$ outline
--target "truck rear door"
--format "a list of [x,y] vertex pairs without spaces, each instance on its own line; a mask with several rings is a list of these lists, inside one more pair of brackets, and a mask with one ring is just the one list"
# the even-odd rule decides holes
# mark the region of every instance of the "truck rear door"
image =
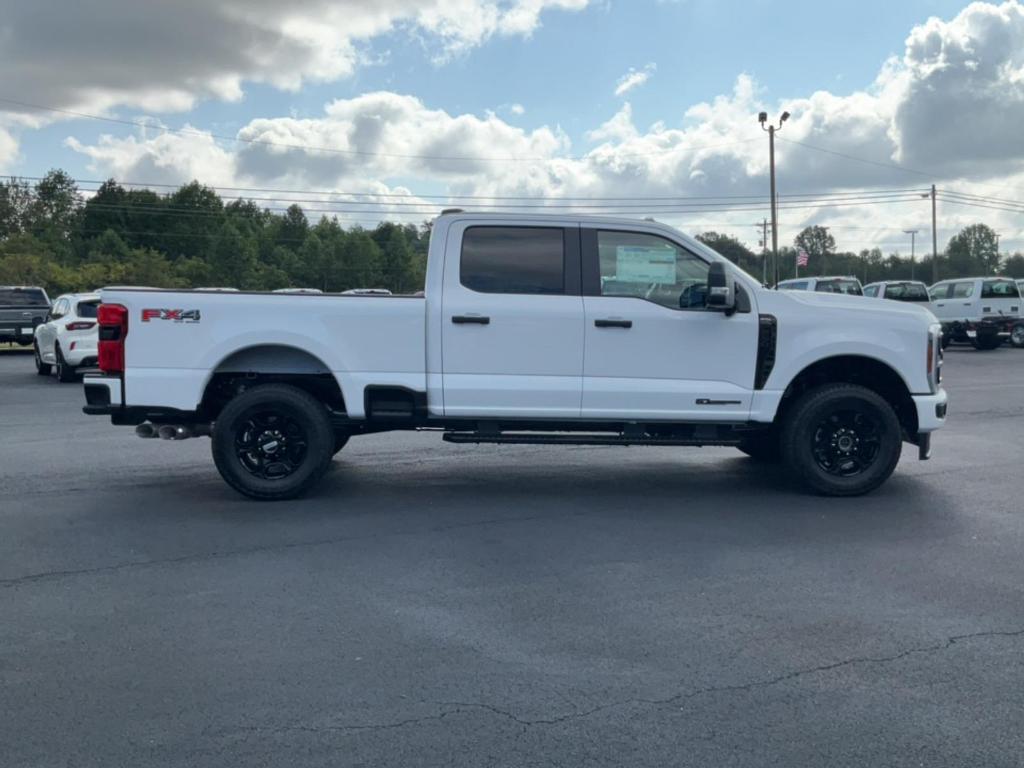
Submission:
[[583,307],[580,286],[579,226],[563,227],[540,223],[536,226],[502,224],[498,219],[493,225],[476,220],[452,223],[446,240],[442,309],[442,381],[445,416],[501,416],[527,418],[578,418],[582,388],[584,328]]

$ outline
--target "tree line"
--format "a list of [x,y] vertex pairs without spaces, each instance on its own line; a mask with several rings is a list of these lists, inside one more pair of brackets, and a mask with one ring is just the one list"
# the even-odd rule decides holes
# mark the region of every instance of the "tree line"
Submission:
[[[918,279],[926,283],[932,283],[932,255],[925,255],[914,259],[895,253],[885,256],[880,248],[866,249],[855,252],[837,250],[834,236],[824,226],[808,226],[798,234],[792,245],[779,248],[780,280],[801,276],[846,275],[858,277],[864,284],[877,281]],[[1019,252],[1003,256],[998,249],[998,236],[990,226],[980,223],[967,226],[950,239],[945,248],[939,255],[935,272],[937,279],[999,275],[1024,279],[1024,254]],[[759,279],[764,274],[765,254],[756,254],[737,239],[724,233],[706,232],[696,237]],[[797,270],[796,261],[800,249],[808,254],[808,265]],[[768,283],[773,279],[773,263],[769,255],[767,265]]]
[[374,228],[346,227],[333,216],[311,223],[297,203],[278,213],[259,206],[255,201],[242,199],[226,202],[212,189],[193,181],[164,196],[148,189],[128,189],[112,181],[104,182],[92,196],[84,197],[69,174],[55,169],[33,186],[18,179],[0,183],[0,284],[40,284],[53,294],[119,284],[174,288],[203,287],[232,287],[251,291],[303,286],[333,292],[354,288],[388,288],[397,292],[414,292],[423,286],[429,230],[427,225],[381,223]]
[[[396,292],[414,292],[423,287],[430,226],[382,222],[372,229],[351,226],[325,215],[312,224],[297,203],[278,213],[245,198],[226,201],[214,190],[195,181],[166,194],[105,182],[92,195],[83,195],[69,174],[55,169],[34,184],[18,179],[0,182],[0,284],[40,284],[53,294],[119,284],[174,288],[225,287],[254,290],[301,287],[333,292],[354,288],[387,288]],[[807,251],[810,262],[801,275],[850,274],[865,282],[916,277],[930,283],[931,256],[912,261],[896,253],[885,256],[879,248],[841,253],[827,227],[813,226],[802,230],[791,247],[780,248],[780,277],[794,277],[797,249]],[[1001,273],[1024,278],[1024,254],[1000,257],[996,232],[982,223],[965,228],[950,240],[939,260],[939,278]],[[761,277],[764,258],[727,233],[704,232],[698,238],[755,276]]]

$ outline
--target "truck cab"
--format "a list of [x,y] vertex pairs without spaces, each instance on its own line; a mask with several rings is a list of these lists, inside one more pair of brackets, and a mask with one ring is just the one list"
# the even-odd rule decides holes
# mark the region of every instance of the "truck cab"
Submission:
[[136,424],[140,436],[173,439],[211,434],[215,462],[226,482],[253,498],[289,498],[310,488],[336,450],[361,434],[402,429],[437,430],[451,443],[733,446],[764,461],[780,459],[807,487],[824,494],[849,495],[868,492],[890,476],[906,440],[928,457],[931,433],[945,422],[946,396],[940,385],[939,329],[931,314],[917,306],[893,303],[864,314],[862,297],[838,294],[769,290],[697,240],[657,222],[604,218],[454,212],[436,218],[431,230],[425,290],[413,296],[305,295],[259,293],[215,294],[184,291],[103,291],[99,376],[86,378],[86,413],[109,415],[116,424]]

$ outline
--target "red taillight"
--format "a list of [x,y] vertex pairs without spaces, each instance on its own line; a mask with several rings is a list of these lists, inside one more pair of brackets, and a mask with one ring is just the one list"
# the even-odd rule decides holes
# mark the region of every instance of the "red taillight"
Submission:
[[79,331],[91,329],[97,324],[93,322],[77,321],[67,324],[66,330],[71,331]]
[[101,371],[106,374],[122,374],[125,366],[124,344],[128,329],[128,311],[123,305],[101,303],[98,309],[99,334],[98,351],[98,364]]

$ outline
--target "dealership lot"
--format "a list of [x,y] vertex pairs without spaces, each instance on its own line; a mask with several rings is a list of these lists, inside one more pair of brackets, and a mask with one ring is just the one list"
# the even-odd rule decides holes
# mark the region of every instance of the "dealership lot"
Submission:
[[952,348],[945,359],[951,419],[934,440],[934,459],[920,463],[910,445],[893,479],[868,498],[826,499],[806,495],[772,468],[761,467],[731,449],[452,446],[435,434],[376,435],[352,440],[310,498],[277,504],[247,502],[223,485],[209,458],[209,441],[146,441],[81,413],[82,387],[35,376],[30,355],[0,351],[0,744],[6,765],[556,765],[1019,765],[1024,749],[1024,505],[1020,499],[1024,417],[1024,351]]

